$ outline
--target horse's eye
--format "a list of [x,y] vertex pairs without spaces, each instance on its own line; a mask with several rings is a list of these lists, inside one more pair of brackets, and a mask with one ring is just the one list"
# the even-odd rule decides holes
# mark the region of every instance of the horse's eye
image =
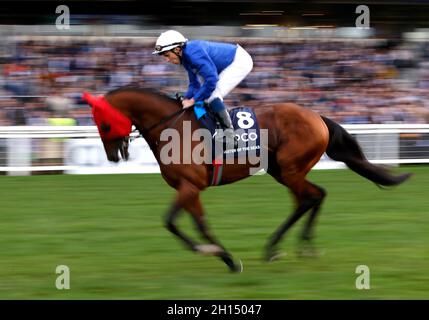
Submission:
[[102,131],[107,133],[108,132],[109,132],[111,128],[110,125],[111,124],[106,123],[102,123],[100,127]]

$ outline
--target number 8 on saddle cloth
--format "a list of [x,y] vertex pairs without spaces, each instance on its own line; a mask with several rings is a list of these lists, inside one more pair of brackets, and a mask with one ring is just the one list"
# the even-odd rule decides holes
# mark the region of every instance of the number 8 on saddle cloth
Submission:
[[[237,138],[238,138],[238,149],[218,150],[223,153],[223,159],[234,157],[253,156],[260,157],[260,134],[259,125],[253,109],[248,107],[238,107],[228,110],[230,114]],[[202,126],[210,131],[212,137],[219,133],[217,131],[222,129],[215,116],[207,105],[197,104],[193,108],[196,117]],[[218,151],[215,147],[215,139],[212,139],[212,154],[213,160],[221,157],[217,153]]]

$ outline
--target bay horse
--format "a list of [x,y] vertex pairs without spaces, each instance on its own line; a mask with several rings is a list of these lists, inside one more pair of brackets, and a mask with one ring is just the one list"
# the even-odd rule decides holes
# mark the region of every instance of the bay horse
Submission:
[[[103,103],[116,112],[119,120],[112,120],[108,123],[97,123],[107,157],[109,161],[118,162],[121,156],[125,161],[128,157],[127,137],[133,124],[147,142],[159,164],[162,176],[169,185],[177,190],[177,195],[165,217],[165,227],[183,242],[187,248],[204,255],[213,255],[222,259],[232,272],[240,271],[240,266],[213,235],[207,225],[204,210],[200,200],[200,192],[210,187],[210,177],[215,167],[210,163],[197,164],[193,162],[176,164],[163,164],[160,160],[160,150],[167,142],[160,140],[163,129],[172,128],[183,134],[183,121],[190,121],[193,130],[201,127],[191,107],[183,110],[179,101],[156,91],[134,87],[123,87],[96,98],[84,92],[84,98],[92,107],[95,119],[94,108]],[[325,153],[334,160],[343,162],[353,171],[380,186],[391,186],[398,185],[411,177],[409,173],[394,175],[386,168],[372,164],[365,157],[356,140],[337,123],[310,110],[291,103],[280,103],[258,107],[254,110],[261,129],[268,129],[268,144],[264,146],[267,150],[268,164],[266,172],[281,184],[289,188],[295,200],[295,210],[271,236],[265,249],[264,259],[270,261],[278,255],[278,244],[288,230],[309,210],[309,215],[300,237],[303,243],[309,243],[313,236],[314,223],[326,194],[323,188],[307,180],[306,175]],[[182,209],[190,213],[200,233],[209,244],[199,244],[184,233],[178,228],[176,220]],[[228,184],[248,177],[250,164],[234,164],[224,164],[221,184]],[[108,137],[116,122],[126,123],[127,130]],[[199,142],[192,142],[192,149]]]

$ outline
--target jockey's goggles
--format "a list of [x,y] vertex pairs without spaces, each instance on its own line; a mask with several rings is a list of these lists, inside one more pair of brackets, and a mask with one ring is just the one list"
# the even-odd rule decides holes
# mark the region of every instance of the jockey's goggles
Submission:
[[[174,42],[176,43],[172,43],[167,45],[161,46],[163,45],[156,45],[155,48],[155,52],[162,53],[164,48],[170,47],[173,46],[183,45],[183,42]],[[175,48],[170,48],[173,49]]]

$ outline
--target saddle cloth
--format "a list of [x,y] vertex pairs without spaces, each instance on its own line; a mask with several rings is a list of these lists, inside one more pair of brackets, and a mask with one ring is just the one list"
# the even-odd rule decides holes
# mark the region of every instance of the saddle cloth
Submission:
[[[259,157],[260,153],[260,135],[259,124],[252,108],[246,107],[237,107],[228,111],[229,112],[235,131],[235,135],[238,136],[238,147],[235,149],[226,149],[225,146],[221,147],[215,144],[215,139],[212,139],[212,161],[223,159],[222,160],[234,157],[234,158],[250,156],[255,156]],[[206,106],[196,105],[194,108],[194,112],[201,125],[205,128],[209,130],[213,138],[217,135],[222,128],[212,111]]]

